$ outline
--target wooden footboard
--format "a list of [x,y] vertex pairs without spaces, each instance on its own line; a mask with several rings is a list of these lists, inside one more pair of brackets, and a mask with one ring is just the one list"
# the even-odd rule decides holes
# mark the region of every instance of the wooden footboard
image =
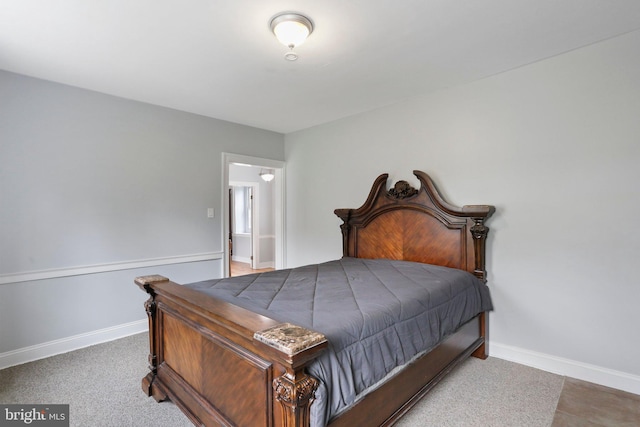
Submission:
[[150,371],[142,381],[143,390],[158,401],[170,398],[196,425],[213,426],[279,426],[296,427],[309,426],[309,410],[317,385],[317,380],[305,373],[305,366],[327,346],[326,339],[321,334],[291,325],[286,325],[269,318],[212,298],[204,298],[196,291],[176,284],[161,276],[147,276],[136,279],[136,283],[151,296],[145,304],[149,319],[150,353],[149,357]]

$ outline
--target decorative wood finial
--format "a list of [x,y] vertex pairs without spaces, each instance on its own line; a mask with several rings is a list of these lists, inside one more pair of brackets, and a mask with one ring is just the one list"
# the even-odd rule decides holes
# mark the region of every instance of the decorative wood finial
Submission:
[[414,196],[418,193],[418,189],[413,188],[407,181],[401,180],[396,182],[393,188],[389,189],[388,194],[390,196],[397,199],[403,199]]

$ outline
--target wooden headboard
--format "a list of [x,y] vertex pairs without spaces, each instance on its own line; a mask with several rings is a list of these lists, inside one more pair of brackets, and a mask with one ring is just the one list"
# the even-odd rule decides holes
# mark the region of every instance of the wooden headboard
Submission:
[[484,205],[466,205],[461,208],[453,206],[444,200],[428,175],[420,171],[413,171],[421,184],[420,189],[415,189],[407,181],[398,181],[390,190],[386,189],[388,174],[382,174],[374,182],[368,197],[363,205],[356,209],[336,209],[334,213],[344,221],[341,227],[343,238],[343,256],[363,258],[382,258],[420,262],[456,268],[469,271],[486,282],[485,257],[485,244],[488,228],[484,223],[495,211],[494,206]]

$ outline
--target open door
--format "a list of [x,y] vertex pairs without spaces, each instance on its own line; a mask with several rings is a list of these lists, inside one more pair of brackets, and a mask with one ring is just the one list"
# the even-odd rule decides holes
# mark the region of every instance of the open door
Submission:
[[230,182],[229,193],[229,258],[230,276],[231,274],[231,263],[236,262],[244,264],[249,269],[257,269],[256,263],[257,257],[256,251],[258,246],[256,241],[257,235],[255,220],[257,216],[255,201],[255,195],[257,192],[257,187],[255,183]]

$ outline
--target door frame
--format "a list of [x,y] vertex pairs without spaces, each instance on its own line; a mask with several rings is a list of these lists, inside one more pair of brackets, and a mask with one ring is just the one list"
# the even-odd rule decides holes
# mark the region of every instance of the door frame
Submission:
[[274,185],[275,197],[274,209],[275,229],[275,269],[281,269],[286,268],[286,246],[285,223],[285,162],[276,160],[223,152],[222,155],[222,212],[225,212],[222,223],[222,228],[223,268],[223,277],[229,277],[230,273],[229,268],[230,260],[228,240],[229,226],[229,219],[226,213],[229,212],[228,190],[229,186],[229,165],[233,163],[247,164],[253,166],[273,169],[275,177],[272,183]]

